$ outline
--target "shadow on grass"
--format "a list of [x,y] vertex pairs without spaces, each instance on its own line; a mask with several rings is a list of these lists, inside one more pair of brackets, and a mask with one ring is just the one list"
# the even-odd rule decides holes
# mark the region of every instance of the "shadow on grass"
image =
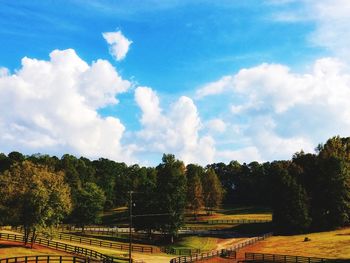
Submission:
[[241,206],[234,207],[230,206],[224,206],[223,209],[218,210],[218,212],[223,214],[226,215],[245,214],[271,214],[272,212],[270,208],[266,207],[262,207],[246,206],[243,207]]

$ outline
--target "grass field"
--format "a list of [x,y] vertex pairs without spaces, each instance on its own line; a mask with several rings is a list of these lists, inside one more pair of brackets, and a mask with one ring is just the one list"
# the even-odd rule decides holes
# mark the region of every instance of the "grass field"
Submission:
[[23,244],[16,242],[4,241],[0,241],[0,258],[17,257],[23,256],[38,255],[71,255],[66,253],[39,246],[35,245],[32,250],[30,247],[24,247]]
[[[299,235],[291,236],[277,236],[271,237],[252,246],[245,249],[245,252],[267,253],[276,254],[294,255],[312,257],[333,258],[350,259],[350,228],[345,228],[340,230]],[[304,242],[304,237],[308,237],[311,241]]]
[[218,239],[213,237],[205,237],[191,236],[187,236],[189,237],[184,237],[180,239],[173,245],[171,245],[172,248],[177,249],[181,249],[185,248],[190,249],[199,249],[202,251],[207,251],[215,249],[217,245]]
[[223,208],[216,211],[213,215],[207,216],[205,215],[201,217],[201,220],[233,220],[231,219],[238,220],[272,220],[272,213],[270,209],[269,208],[259,207],[254,207],[249,206],[245,207],[223,207]]

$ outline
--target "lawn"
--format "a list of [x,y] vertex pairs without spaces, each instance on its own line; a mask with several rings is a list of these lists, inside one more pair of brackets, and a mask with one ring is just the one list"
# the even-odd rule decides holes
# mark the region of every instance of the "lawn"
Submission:
[[[345,228],[340,230],[299,235],[289,236],[275,236],[259,242],[255,245],[249,247],[244,251],[246,252],[267,253],[276,254],[294,255],[312,257],[333,258],[350,259],[350,228]],[[311,241],[304,242],[304,237],[308,237]]]
[[175,244],[171,245],[172,248],[177,249],[185,249],[183,248],[192,249],[199,249],[202,251],[207,251],[215,249],[217,245],[218,238],[210,237],[186,236],[188,237],[183,237],[178,240]]

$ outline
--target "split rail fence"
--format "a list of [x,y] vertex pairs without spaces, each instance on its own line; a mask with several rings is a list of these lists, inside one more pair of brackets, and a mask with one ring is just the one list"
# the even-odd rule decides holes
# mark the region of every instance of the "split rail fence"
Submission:
[[218,257],[223,257],[236,258],[236,254],[238,250],[249,245],[251,245],[261,240],[263,240],[267,238],[268,237],[272,236],[272,233],[268,233],[264,235],[257,237],[238,243],[235,245],[228,248],[199,254],[194,255],[177,257],[170,260],[170,263],[180,263],[193,262],[211,258]]
[[350,262],[350,260],[330,259],[323,258],[309,257],[297,256],[283,255],[275,254],[253,253],[245,253],[245,260],[240,261],[240,262],[245,263],[270,263],[274,262],[279,263],[339,263]]
[[[105,262],[125,262],[129,260],[127,258],[119,257],[111,257],[90,249],[58,242],[38,237],[35,241],[34,243],[40,245],[47,247],[52,248],[56,250],[62,251],[79,255],[87,258],[91,258],[99,260]],[[7,240],[11,241],[24,242],[24,237],[23,235],[19,235],[4,233],[0,233],[0,240]],[[31,239],[27,242],[31,243]]]
[[0,263],[27,263],[31,262],[38,263],[92,263],[93,261],[88,258],[77,257],[73,256],[67,256],[47,255],[41,255],[37,256],[28,256],[16,257],[4,258],[0,258]]

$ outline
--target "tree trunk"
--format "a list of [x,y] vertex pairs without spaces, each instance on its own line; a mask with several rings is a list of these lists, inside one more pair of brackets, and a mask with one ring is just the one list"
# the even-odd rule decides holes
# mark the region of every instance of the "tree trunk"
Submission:
[[31,240],[31,248],[32,250],[36,237],[36,230],[34,227]]
[[30,231],[30,228],[27,226],[22,227],[24,228],[24,245],[26,246],[28,243]]

